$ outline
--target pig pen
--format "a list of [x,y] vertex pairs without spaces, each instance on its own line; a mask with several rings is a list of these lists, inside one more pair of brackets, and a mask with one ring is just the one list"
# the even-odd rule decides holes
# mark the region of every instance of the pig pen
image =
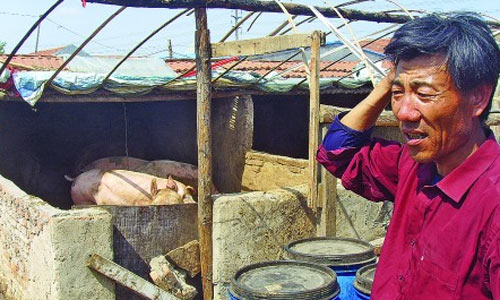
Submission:
[[[0,180],[2,197],[0,223],[0,289],[8,299],[143,299],[87,268],[86,263],[90,255],[95,253],[115,261],[146,279],[150,259],[197,238],[196,205],[149,207],[89,207],[74,209],[69,194],[70,182],[64,179],[64,175],[75,175],[82,166],[101,157],[127,155],[148,160],[167,159],[196,164],[196,101],[173,101],[112,103],[38,103],[35,111],[23,102],[0,102]],[[213,132],[213,181],[220,193],[214,196],[213,252],[215,299],[227,299],[225,289],[236,269],[250,263],[279,257],[283,246],[288,241],[316,235],[316,217],[307,207],[305,183],[307,146],[307,95],[286,97],[248,96],[214,99],[212,120]]]
[[[17,99],[0,102],[0,188],[2,200],[0,207],[0,292],[8,299],[143,299],[109,280],[87,268],[87,261],[92,253],[114,261],[144,278],[149,278],[148,265],[150,259],[197,239],[197,204],[188,204],[167,206],[121,207],[90,206],[74,208],[69,192],[71,184],[64,176],[74,177],[82,167],[98,158],[127,155],[148,160],[166,159],[195,164],[197,160],[196,131],[196,101],[145,101],[139,98],[120,99],[128,103],[94,103],[89,96],[80,104],[77,97],[63,97],[48,92],[48,101],[43,100],[33,109]],[[213,104],[214,116],[214,172],[219,191],[230,192],[240,191],[245,152],[251,147],[253,124],[253,112],[251,98],[243,97],[218,99]]]

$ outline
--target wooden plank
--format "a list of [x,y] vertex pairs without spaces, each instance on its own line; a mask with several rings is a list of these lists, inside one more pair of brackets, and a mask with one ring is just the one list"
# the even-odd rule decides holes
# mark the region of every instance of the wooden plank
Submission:
[[[337,115],[343,112],[351,110],[350,108],[345,108],[337,107],[329,105],[320,105],[320,123],[331,123]],[[375,126],[386,127],[399,127],[398,122],[391,111],[383,111],[379,117],[377,121]]]
[[309,132],[309,192],[308,205],[316,212],[319,205],[318,200],[318,164],[316,160],[316,153],[319,143],[319,116],[320,106],[319,101],[320,95],[319,90],[320,68],[320,55],[321,33],[318,31],[314,31],[312,35],[310,70],[311,71],[309,88],[310,90],[310,103]]
[[[321,208],[317,230],[317,236],[321,237],[330,236],[336,236],[336,217],[337,195],[337,179],[330,173],[325,168],[321,168],[320,173],[319,197]],[[325,136],[329,126],[328,124],[321,124],[322,137]]]
[[212,275],[213,266],[212,235],[213,209],[213,203],[211,197],[212,175],[212,144],[211,121],[211,105],[212,93],[211,72],[210,39],[207,22],[207,13],[205,8],[197,8],[195,11],[196,24],[195,43],[197,74],[197,129],[198,157],[198,170],[199,174],[198,183],[198,219],[200,254],[201,271],[203,295],[204,300],[212,300],[213,296]]
[[180,299],[167,292],[155,285],[138,276],[117,264],[97,254],[93,254],[88,261],[88,267],[92,269],[122,285],[127,287],[136,293],[145,297],[148,299],[161,300],[178,300]]
[[[255,55],[275,52],[294,48],[305,47],[310,47],[312,39],[312,34],[292,34],[290,35],[277,36],[243,40],[212,44],[212,53],[213,57],[249,55]],[[324,37],[322,42],[324,45]]]
[[[329,105],[320,105],[320,123],[331,123],[334,119],[339,113],[351,110],[350,108],[346,108],[333,106]],[[394,115],[392,111],[383,111],[376,122],[375,126],[380,127],[398,127],[399,124]],[[500,111],[491,111],[487,120],[486,123],[487,126],[500,126]]]

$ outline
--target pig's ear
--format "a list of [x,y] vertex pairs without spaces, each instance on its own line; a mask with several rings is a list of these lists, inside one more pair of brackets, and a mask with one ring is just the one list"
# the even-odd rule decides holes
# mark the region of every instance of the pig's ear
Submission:
[[187,189],[188,194],[193,195],[197,194],[196,193],[196,190],[191,186],[187,185],[189,186],[186,186],[186,191]]
[[151,191],[150,191],[151,193],[153,199],[158,193],[157,182],[156,178],[153,178],[151,181],[151,189],[150,187]]
[[178,190],[177,184],[176,183],[173,179],[172,176],[169,176],[167,180],[167,188],[171,189],[177,192]]

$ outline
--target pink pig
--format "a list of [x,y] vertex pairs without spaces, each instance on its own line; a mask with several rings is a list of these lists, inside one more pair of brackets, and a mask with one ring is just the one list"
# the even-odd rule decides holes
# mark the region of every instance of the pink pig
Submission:
[[182,183],[171,178],[165,179],[142,173],[125,170],[111,170],[105,171],[97,169],[93,169],[83,173],[74,179],[71,188],[71,196],[75,204],[80,205],[90,205],[94,204],[103,205],[123,205],[127,206],[150,205],[157,205],[183,203],[196,203],[193,199],[192,194],[194,190],[191,186],[187,186]]

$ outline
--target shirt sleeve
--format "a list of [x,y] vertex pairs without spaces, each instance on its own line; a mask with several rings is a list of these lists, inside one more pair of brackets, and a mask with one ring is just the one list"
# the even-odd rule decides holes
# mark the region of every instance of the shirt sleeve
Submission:
[[340,120],[347,112],[343,112],[336,117],[330,126],[327,132],[323,141],[323,147],[329,151],[349,147],[359,147],[369,142],[371,135],[373,131],[374,127],[364,131],[358,131],[351,128],[341,123]]
[[[370,140],[370,134],[365,132],[355,132],[353,136],[346,132],[345,126],[339,126],[340,122],[337,118],[330,128],[329,134],[317,151],[316,159],[321,164],[331,173],[336,177],[341,179],[345,188],[354,192],[372,201],[393,200],[397,189],[398,177],[398,166],[403,148],[399,143],[380,139],[376,139]],[[331,139],[336,141],[329,141]]]

